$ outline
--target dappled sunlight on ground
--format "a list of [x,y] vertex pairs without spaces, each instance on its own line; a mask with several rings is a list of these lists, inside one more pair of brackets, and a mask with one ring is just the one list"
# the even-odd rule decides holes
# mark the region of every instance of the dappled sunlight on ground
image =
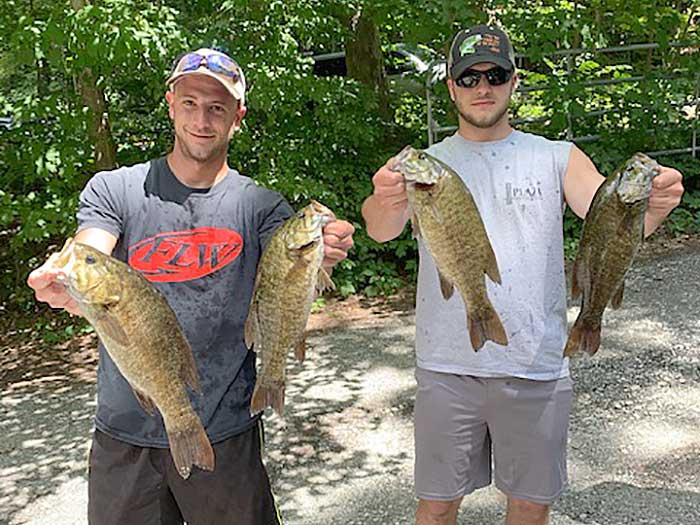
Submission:
[[[675,278],[683,272],[694,272],[700,282],[697,253],[637,263],[629,275],[622,308],[605,312],[601,348],[595,356],[581,356],[570,361],[575,395],[569,434],[570,486],[552,509],[551,525],[688,525],[700,522],[700,317],[697,288]],[[264,459],[287,524],[291,525],[393,525],[413,523],[413,413],[415,389],[414,315],[411,295],[389,302],[384,311],[379,301],[354,299],[345,306],[330,300],[327,313],[313,314],[305,363],[288,360],[285,416],[281,418],[268,409],[265,414],[266,448]],[[94,409],[95,343],[90,335],[66,345],[46,345],[36,338],[6,332],[0,350],[0,525],[84,525],[86,498],[85,463]],[[464,498],[458,525],[503,523],[505,497],[492,486]],[[574,305],[567,311],[571,324],[579,311]]]
[[49,494],[62,484],[85,475],[87,452],[95,407],[94,392],[96,357],[94,337],[90,335],[77,338],[69,343],[46,344],[37,336],[27,339],[7,331],[0,348],[0,359],[3,374],[0,378],[0,435],[4,436],[0,444],[0,523],[21,523],[12,517],[39,497]]

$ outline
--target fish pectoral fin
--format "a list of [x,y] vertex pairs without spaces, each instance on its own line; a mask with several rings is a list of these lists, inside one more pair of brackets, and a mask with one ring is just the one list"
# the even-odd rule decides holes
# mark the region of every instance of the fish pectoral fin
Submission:
[[330,276],[328,271],[321,266],[318,273],[316,287],[316,292],[318,296],[326,290],[335,290],[336,287]]
[[417,216],[414,212],[411,217],[411,222],[412,232],[413,238],[418,239],[421,235],[420,225]]
[[624,291],[624,280],[617,289],[611,300],[610,306],[614,309],[618,309],[621,305],[623,299]]
[[95,320],[95,327],[100,335],[101,333],[113,340],[120,345],[125,346],[129,346],[129,337],[119,322],[119,320],[106,308],[100,308],[100,312]]
[[294,353],[295,357],[300,363],[304,361],[306,352],[306,338],[304,333],[294,348]]
[[443,219],[442,214],[438,208],[433,202],[429,208],[431,209],[433,216],[438,224],[443,224]]
[[148,395],[136,388],[132,386],[132,389],[136,398],[143,409],[151,416],[155,416],[156,412],[156,406],[152,399]]
[[449,300],[453,294],[454,290],[454,286],[452,282],[446,277],[442,273],[439,269],[437,271],[440,284],[440,288],[443,296],[445,300]]

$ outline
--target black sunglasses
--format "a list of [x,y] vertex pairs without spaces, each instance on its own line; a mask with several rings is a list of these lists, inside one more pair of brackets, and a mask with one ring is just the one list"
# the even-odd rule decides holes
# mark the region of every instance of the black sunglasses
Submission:
[[459,78],[455,80],[455,84],[464,88],[475,88],[479,83],[483,75],[487,81],[491,86],[499,86],[504,84],[512,78],[513,70],[508,70],[499,66],[497,66],[485,71],[480,71],[473,69],[467,69]]

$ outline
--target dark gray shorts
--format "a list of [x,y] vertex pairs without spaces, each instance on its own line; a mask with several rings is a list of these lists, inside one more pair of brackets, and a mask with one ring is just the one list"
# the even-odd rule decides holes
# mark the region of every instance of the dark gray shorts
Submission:
[[195,468],[188,480],[183,480],[177,472],[168,449],[138,447],[115,439],[99,431],[95,431],[90,453],[88,493],[88,521],[90,525],[182,525],[185,521],[190,525],[282,525],[282,520],[271,490],[269,480],[261,458],[263,428],[260,422],[248,430],[213,445],[216,464],[214,472],[208,472]]
[[416,368],[418,386],[415,408],[415,486],[417,495],[420,499],[449,501],[457,499],[491,483],[491,452],[492,448],[496,487],[510,496],[543,504],[550,504],[561,494],[567,483],[566,453],[569,417],[573,395],[572,383],[569,377],[552,381],[538,381],[514,378],[483,378],[442,373]]

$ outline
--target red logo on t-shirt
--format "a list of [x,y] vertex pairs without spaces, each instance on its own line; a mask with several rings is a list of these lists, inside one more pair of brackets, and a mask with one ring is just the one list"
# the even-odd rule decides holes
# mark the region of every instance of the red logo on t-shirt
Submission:
[[193,280],[215,272],[235,260],[241,252],[243,244],[242,237],[235,231],[221,228],[201,227],[193,230],[162,233],[139,242],[129,248],[129,264],[140,272],[149,280],[155,282],[179,282]]

